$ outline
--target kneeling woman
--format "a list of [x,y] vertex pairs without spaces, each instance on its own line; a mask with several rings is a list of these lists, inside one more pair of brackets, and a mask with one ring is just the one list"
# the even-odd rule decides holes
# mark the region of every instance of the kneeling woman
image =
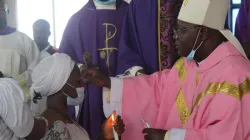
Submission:
[[[46,103],[46,108],[44,112],[39,118],[46,120],[47,116],[51,116],[51,114],[55,114],[57,116],[56,120],[50,128],[48,125],[48,129],[45,136],[41,139],[48,140],[89,140],[88,135],[84,129],[73,120],[70,119],[67,115],[67,105],[79,105],[83,102],[84,96],[84,89],[82,88],[80,71],[76,64],[74,63],[68,55],[64,54],[55,54],[52,56],[47,58],[42,61],[38,65],[34,70],[32,75],[32,79],[33,83],[31,87],[31,99],[33,99],[32,108],[38,108],[35,106],[39,106],[44,104],[43,100],[45,99]],[[110,118],[105,122],[103,131],[98,139],[113,139],[112,126],[112,122]],[[115,126],[115,130],[120,134],[124,132],[124,125],[122,120],[118,117],[117,117]]]

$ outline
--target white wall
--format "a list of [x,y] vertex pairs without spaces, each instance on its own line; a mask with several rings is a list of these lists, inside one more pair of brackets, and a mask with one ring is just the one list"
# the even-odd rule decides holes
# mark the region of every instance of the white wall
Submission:
[[[44,19],[48,21],[50,23],[51,27],[51,35],[49,41],[52,45],[58,48],[60,44],[62,36],[63,33],[69,19],[72,15],[85,5],[88,0],[36,0],[17,0],[17,11],[18,30],[25,33],[33,39],[33,35],[32,26],[35,21],[39,19]],[[53,4],[54,1],[54,6]]]

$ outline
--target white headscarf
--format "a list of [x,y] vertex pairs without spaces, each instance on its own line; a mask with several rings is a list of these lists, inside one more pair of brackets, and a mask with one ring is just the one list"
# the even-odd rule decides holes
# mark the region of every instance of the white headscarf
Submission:
[[[57,53],[41,61],[33,71],[32,76],[32,81],[33,83],[30,89],[31,96],[31,100],[33,100],[34,95],[35,97],[35,92],[41,94],[41,96],[46,97],[54,94],[60,90],[61,90],[68,80],[69,77],[75,65],[75,62],[68,56],[69,55]],[[42,106],[46,105],[45,101],[44,100],[46,99],[43,99],[43,103],[39,103],[39,100],[37,105],[32,103],[33,104],[31,108],[33,112],[34,111],[37,112],[37,107],[35,106],[41,106],[38,108],[43,108]],[[38,109],[38,112],[40,112],[40,109]]]

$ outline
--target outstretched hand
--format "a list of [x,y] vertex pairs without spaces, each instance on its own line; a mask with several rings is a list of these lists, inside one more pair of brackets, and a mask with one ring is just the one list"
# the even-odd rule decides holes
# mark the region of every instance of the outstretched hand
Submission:
[[111,87],[111,83],[110,78],[104,75],[98,68],[99,67],[90,67],[92,68],[88,68],[81,71],[81,75],[83,84],[90,83],[91,83],[96,86],[101,87],[105,87],[109,88]]
[[167,132],[167,130],[156,129],[150,128],[145,128],[142,133],[144,133],[144,139],[147,140],[164,140],[165,135]]

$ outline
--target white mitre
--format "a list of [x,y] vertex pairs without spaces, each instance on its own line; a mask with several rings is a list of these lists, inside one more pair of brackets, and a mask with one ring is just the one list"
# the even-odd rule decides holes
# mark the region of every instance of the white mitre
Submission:
[[214,29],[218,30],[234,45],[243,56],[247,59],[247,57],[244,51],[242,46],[239,42],[237,38],[233,35],[231,31],[224,28],[226,20],[228,10],[229,10],[231,0],[184,0],[179,14],[178,19],[185,22],[208,27]]

